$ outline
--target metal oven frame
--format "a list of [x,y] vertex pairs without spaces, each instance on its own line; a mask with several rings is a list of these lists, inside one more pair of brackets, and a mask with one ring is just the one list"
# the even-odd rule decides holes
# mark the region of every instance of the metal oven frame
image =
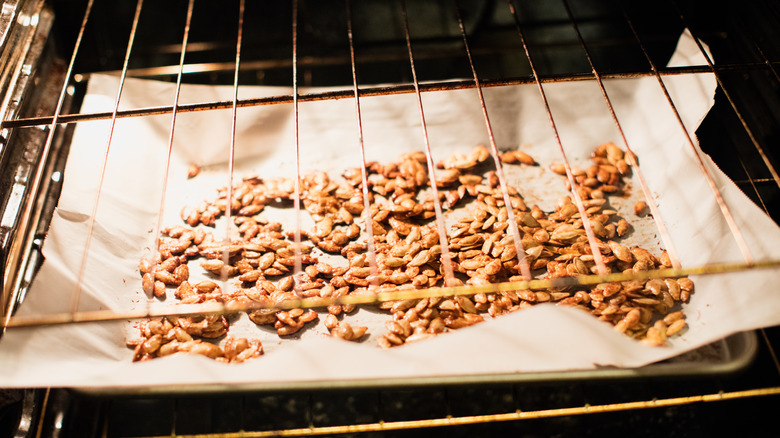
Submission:
[[[336,2],[326,8],[301,0],[269,7],[268,17],[282,16],[291,24],[274,28],[266,17],[267,32],[244,31],[244,19],[258,16],[258,5],[240,0],[218,18],[193,15],[195,0],[168,5],[176,22],[152,38],[137,29],[146,19],[156,25],[164,8],[138,0],[134,8],[124,3],[114,11],[99,0],[80,2],[4,1],[0,21],[2,73],[2,194],[3,330],[21,326],[146,317],[148,313],[82,312],[20,319],[14,316],[41,261],[40,249],[46,230],[47,216],[55,206],[72,127],[80,122],[164,114],[230,109],[245,107],[333,99],[355,99],[367,96],[405,93],[417,95],[438,90],[477,89],[514,84],[535,85],[546,106],[544,84],[563,81],[594,81],[601,89],[607,106],[612,110],[602,79],[647,76],[656,78],[672,109],[676,105],[664,88],[663,76],[712,72],[718,81],[717,109],[698,135],[701,143],[746,194],[777,220],[778,177],[776,152],[772,147],[778,135],[778,105],[780,49],[775,40],[780,11],[771,1],[739,6],[723,3],[714,14],[696,2],[674,1],[650,7],[622,2],[582,2],[563,0],[552,15],[530,2],[438,2],[430,10],[415,2]],[[144,403],[169,414],[169,430],[150,428],[140,435],[203,433],[221,436],[329,435],[455,426],[464,431],[473,425],[661,410],[735,400],[750,404],[755,400],[778,401],[780,366],[774,352],[774,328],[727,338],[722,345],[735,355],[705,370],[660,363],[643,369],[522,376],[487,376],[468,382],[442,379],[395,382],[371,382],[367,388],[348,382],[330,382],[329,388],[197,388],[112,394],[110,398],[62,390],[26,391],[16,404],[44,435],[124,435],[130,426],[121,409],[144,411]],[[293,93],[259,99],[238,99],[192,104],[173,102],[170,106],[87,114],[78,112],[79,98],[92,72],[109,72],[124,77],[145,77],[176,82],[243,84],[290,85]],[[665,68],[661,61],[669,54],[665,38],[684,27],[690,29],[707,60],[707,65]],[[217,400],[228,399],[245,413],[260,409],[269,417],[285,402],[295,406],[284,419],[260,425],[242,416],[234,430],[217,419]],[[185,397],[193,397],[208,406],[212,429],[196,430],[177,421],[177,408],[192,407]],[[447,16],[455,21],[429,28],[431,34],[416,39],[410,30],[410,9],[426,15],[422,22]],[[350,405],[355,417],[341,418],[321,406],[326,399],[377,405],[369,410]],[[360,23],[389,10],[398,15],[383,22],[399,26],[390,38]],[[742,266],[700,266],[683,274],[778,267],[778,261],[756,264],[748,258]],[[464,401],[468,393],[498,400],[498,408],[476,409]],[[718,384],[757,367],[763,371],[758,381]],[[496,23],[492,15],[498,3],[511,12],[512,21]],[[442,401],[447,409],[412,413],[414,405]],[[298,89],[312,85],[340,85],[338,91],[302,93]],[[208,26],[232,28],[231,37],[209,39]],[[691,388],[671,388],[658,383],[665,379],[683,379]],[[635,388],[625,394],[604,390],[615,381]],[[709,141],[725,130],[730,137],[727,146]],[[520,45],[502,45],[507,31],[519,37]],[[407,410],[387,408],[398,397],[405,399]],[[119,16],[130,33],[112,31]],[[552,388],[557,400],[539,400],[541,393]],[[462,59],[458,67],[447,66],[455,56]],[[343,35],[331,32],[334,25],[343,26]],[[362,79],[391,85],[363,85]],[[65,411],[75,419],[70,423],[61,419]],[[654,32],[661,22],[672,30]],[[555,129],[555,119],[547,105],[550,123]],[[141,8],[158,9],[151,17]],[[75,420],[94,419],[77,427]],[[235,45],[225,43],[237,33]],[[640,13],[654,11],[649,20]],[[261,46],[258,37],[271,41]],[[625,55],[631,62],[616,62]],[[709,43],[713,56],[703,49]]]

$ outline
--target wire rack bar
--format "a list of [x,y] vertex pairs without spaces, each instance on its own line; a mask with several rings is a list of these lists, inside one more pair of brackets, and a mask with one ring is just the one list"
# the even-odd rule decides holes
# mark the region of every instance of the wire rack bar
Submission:
[[577,187],[568,158],[559,135],[558,129],[548,101],[547,96],[542,83],[539,78],[534,62],[529,49],[517,10],[518,10],[513,0],[508,0],[508,6],[515,23],[518,35],[520,39],[527,59],[537,86],[549,122],[564,165],[567,178],[572,197],[582,220],[582,226],[586,234],[589,245],[594,259],[595,265],[600,274],[605,274],[609,271],[606,267],[587,213]]
[[300,272],[302,271],[301,236],[301,178],[300,155],[299,126],[299,100],[298,77],[298,0],[293,0],[292,7],[292,98],[294,118],[293,133],[294,137],[295,153],[296,173],[294,183],[294,199],[293,199],[295,215],[294,248],[294,267],[293,276],[297,287]]
[[605,275],[585,275],[574,277],[562,277],[551,279],[538,279],[479,285],[438,287],[422,289],[391,289],[377,293],[356,294],[339,297],[293,299],[273,304],[249,303],[228,307],[220,303],[188,304],[176,304],[169,307],[151,309],[149,308],[121,311],[107,310],[87,311],[41,315],[14,316],[9,319],[7,325],[8,329],[49,325],[117,321],[170,316],[191,316],[211,314],[227,314],[264,309],[287,310],[298,308],[322,308],[332,305],[342,305],[346,304],[365,305],[376,304],[387,301],[476,294],[523,290],[541,290],[594,285],[607,282],[616,282],[662,278],[675,278],[694,275],[707,275],[724,274],[757,269],[780,269],[780,259],[750,263],[722,264],[711,264],[703,266],[677,269],[660,269],[638,272],[613,273]]
[[[769,214],[767,206],[761,193],[756,186],[757,180],[753,178],[748,169],[742,156],[735,150],[735,155],[737,158],[741,167],[748,179],[747,183],[748,182],[752,189],[754,193],[758,199],[762,209]],[[775,182],[771,179],[767,178],[764,182]]]
[[435,167],[431,153],[429,137],[423,107],[421,92],[414,61],[414,56],[412,47],[405,0],[399,0],[399,8],[402,20],[404,33],[409,59],[419,114],[421,121],[421,125],[430,185],[432,192],[436,223],[441,250],[441,256],[443,272],[445,284],[454,280],[454,273],[451,262],[446,226],[444,222],[440,199],[435,176]]
[[[245,0],[240,0],[238,14],[235,63],[233,82],[233,96],[231,114],[231,128],[229,148],[227,194],[228,206],[225,210],[225,236],[223,242],[225,248],[222,255],[223,264],[228,265],[230,256],[228,246],[232,239],[232,208],[230,207],[233,197],[234,166],[235,158],[237,115],[238,88],[241,53],[244,20],[245,4]],[[223,270],[220,276],[223,290],[228,290],[228,279],[227,272]]]
[[747,123],[742,113],[739,109],[727,87],[725,87],[718,71],[713,68],[714,64],[710,55],[694,32],[695,32],[686,18],[677,2],[673,0],[671,2],[677,10],[680,18],[683,23],[690,31],[696,44],[713,73],[718,84],[740,122],[746,134],[747,134],[778,187],[780,187],[780,176],[769,158],[766,154],[763,147],[756,137],[753,131]]
[[562,0],[567,14],[576,33],[586,58],[604,99],[611,117],[621,138],[622,142],[626,149],[626,160],[631,165],[632,171],[636,173],[642,191],[651,212],[662,241],[675,269],[681,267],[678,255],[670,235],[661,215],[656,202],[653,198],[649,187],[640,168],[635,154],[630,147],[620,122],[619,121],[611,100],[599,72],[593,63],[591,55],[582,35],[580,28],[575,19],[568,1]]
[[[180,96],[182,79],[182,71],[186,54],[186,49],[190,31],[193,11],[194,7],[194,0],[189,0],[186,14],[185,23],[182,39],[180,58],[180,72],[177,78],[174,100],[172,107],[171,118],[165,165],[161,187],[161,194],[157,222],[154,229],[154,242],[159,242],[162,230],[163,214],[165,207],[167,188],[170,171],[170,167],[173,150],[174,138],[176,122],[178,111],[178,104]],[[158,245],[153,245],[151,260],[155,262],[149,274],[153,280],[159,264],[158,260],[160,253]],[[147,309],[151,304],[151,300],[147,304]],[[146,291],[150,296],[153,291]]]
[[[780,75],[777,70],[776,63],[772,62],[766,54],[759,43],[756,40],[753,33],[745,32],[746,37],[750,40],[753,46],[759,54],[762,61],[771,72],[777,82],[780,82]],[[727,3],[733,13],[733,15],[738,22],[739,26],[744,29],[753,24],[745,21],[744,17],[741,16],[736,4],[731,3]]]
[[[232,70],[233,62],[211,62],[207,63],[192,63],[185,66],[184,74],[193,74],[227,72]],[[130,69],[128,74],[132,77],[156,77],[173,76],[178,72],[178,65],[163,66]],[[249,61],[244,64],[245,71],[260,71],[281,68],[289,68],[291,64],[289,59],[269,60]],[[340,56],[324,57],[300,57],[299,66],[319,66],[340,65],[344,63],[345,58]],[[369,60],[375,62],[403,61],[401,55],[395,55],[373,54]],[[452,55],[438,51],[432,51],[421,49],[418,53],[417,58],[434,59]],[[116,70],[107,70],[80,74],[80,77],[86,79],[93,74],[119,75],[120,71]],[[497,54],[502,52],[495,50],[484,50],[474,49],[475,54],[488,56]],[[745,63],[742,68],[755,69],[766,68],[766,63]],[[780,66],[780,61],[768,61],[773,68]],[[734,68],[724,65],[715,67],[721,70],[730,70]]]
[[[709,53],[703,46],[691,29],[692,34],[699,50],[706,61],[708,66],[712,69],[718,85],[723,93],[748,136],[750,141],[766,166],[770,173],[771,178],[766,180],[772,181],[780,188],[780,182],[776,169],[769,159],[741,112],[738,108],[731,94],[724,85],[718,70],[716,69]],[[768,209],[761,193],[756,186],[753,176],[749,172],[742,155],[736,147],[733,147],[736,156],[742,169],[747,177],[751,187],[763,209],[768,213]],[[780,81],[780,77],[774,65],[770,62],[757,42],[751,37],[749,37],[754,47],[759,53],[765,64],[769,69],[777,81]],[[686,27],[690,25],[685,18],[680,7],[676,3],[672,2],[676,8],[681,20]],[[734,17],[741,15],[735,11]],[[743,20],[741,24],[745,24]]]
[[780,376],[780,361],[774,347],[769,339],[765,329],[763,328],[757,331],[760,333],[769,354],[774,365],[776,371]]
[[509,195],[508,186],[502,164],[500,159],[492,126],[490,121],[484,96],[482,90],[481,82],[477,73],[474,63],[461,13],[456,0],[452,0],[455,11],[465,50],[473,77],[488,135],[491,155],[493,159],[502,194],[504,205],[506,206],[510,232],[514,242],[521,274],[526,279],[532,279],[531,269],[523,245],[517,222]]
[[[255,438],[335,435],[374,432],[384,432],[400,430],[473,425],[487,423],[541,419],[568,416],[602,414],[633,410],[662,408],[702,403],[709,403],[743,399],[750,397],[768,397],[780,394],[780,387],[766,387],[753,389],[676,397],[607,404],[586,405],[575,407],[546,409],[510,412],[506,413],[464,416],[449,416],[442,418],[394,421],[382,421],[371,423],[354,424],[331,426],[316,426],[311,424],[307,427],[261,431],[243,431],[224,433],[210,433],[191,435],[173,433],[164,437],[239,438]],[[148,438],[162,438],[162,436]]]
[[[4,273],[2,296],[6,301],[0,304],[4,307],[16,301],[15,297],[18,293],[23,274],[20,267],[23,262],[29,259],[32,249],[32,240],[34,236],[29,231],[38,228],[39,216],[32,213],[41,210],[43,198],[40,194],[43,178],[53,143],[58,120],[66,98],[68,86],[86,27],[92,10],[93,0],[89,0],[87,4],[72,54],[68,66],[49,130],[29,187],[30,199],[35,201],[25,203],[18,228],[25,236],[15,239],[9,252],[11,257]],[[11,315],[10,308],[4,310],[3,331]]]
[[138,0],[132,24],[124,59],[122,72],[112,114],[110,126],[106,144],[105,153],[101,165],[101,169],[91,213],[88,220],[85,245],[72,297],[71,311],[76,313],[80,301],[83,279],[86,272],[86,268],[91,242],[94,232],[95,221],[100,202],[107,164],[116,123],[116,117],[126,77],[127,68],[136,34],[141,11],[143,6],[143,0]]
[[749,180],[735,180],[733,181],[737,184],[745,184],[749,183],[764,184],[773,183],[774,181],[770,178],[753,178]]
[[[753,257],[740,229],[736,223],[711,174],[707,169],[701,157],[700,153],[687,129],[677,108],[662,78],[657,72],[658,70],[656,66],[621,2],[620,6],[626,21],[635,37],[658,82],[659,86],[670,106],[693,154],[699,168],[701,170],[713,193],[714,198],[731,232],[733,237],[745,260],[748,264],[753,262]],[[700,42],[694,38],[699,46],[701,48]]]
[[[419,84],[420,92],[449,91],[475,88],[473,81],[452,80],[454,81],[434,81]],[[414,85],[399,84],[388,86],[376,86],[361,88],[361,95],[366,97],[415,93]],[[301,94],[297,97],[299,102],[346,99],[354,97],[352,89]],[[266,97],[241,99],[237,103],[238,108],[280,104],[289,104],[294,101],[291,94]],[[176,110],[180,113],[214,110],[226,110],[232,107],[232,101],[214,101],[209,102],[182,104]],[[57,119],[58,124],[74,123],[87,121],[106,120],[112,117],[111,111],[81,114],[62,114]],[[170,114],[173,110],[171,106],[150,107],[117,111],[117,118],[136,117]],[[54,119],[50,116],[43,116],[1,121],[0,128],[30,127],[51,124]],[[483,79],[480,85],[484,88],[519,85],[535,84],[537,79],[530,77],[506,79]],[[580,73],[576,74],[543,76],[538,78],[542,84],[593,80],[592,73]],[[710,73],[711,69],[699,66],[677,67],[659,70],[661,76]],[[602,74],[602,79],[623,79],[655,76],[653,72],[631,72],[629,73],[610,73]]]
[[377,279],[378,269],[369,197],[367,163],[365,145],[364,141],[362,117],[360,103],[360,97],[361,93],[358,87],[358,82],[352,21],[351,0],[345,0],[345,11],[347,22],[347,35],[349,44],[350,60],[356,116],[356,126],[361,160],[360,164],[363,202],[363,214],[364,229],[366,233],[366,240],[369,266],[374,284],[378,283]]

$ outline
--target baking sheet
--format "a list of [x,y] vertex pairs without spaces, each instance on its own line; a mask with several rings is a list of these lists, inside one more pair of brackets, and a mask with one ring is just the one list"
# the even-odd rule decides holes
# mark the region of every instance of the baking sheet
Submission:
[[[125,346],[125,336],[133,330],[130,322],[96,323],[9,330],[0,341],[0,387],[62,386],[107,387],[196,384],[258,384],[299,386],[307,382],[377,380],[593,369],[600,366],[637,367],[672,357],[739,331],[780,324],[780,294],[772,293],[777,286],[777,269],[695,277],[696,291],[686,309],[690,329],[663,348],[648,347],[615,332],[611,327],[578,310],[550,305],[538,306],[428,340],[385,351],[370,342],[356,344],[327,338],[322,327],[306,330],[299,341],[281,343],[277,336],[240,321],[234,326],[261,332],[267,355],[243,364],[225,365],[197,356],[179,356],[131,364],[132,351]],[[231,128],[231,110],[180,114],[176,118],[169,176],[163,189],[171,115],[117,120],[85,266],[79,310],[128,309],[146,305],[137,271],[138,259],[150,253],[163,192],[165,194],[162,225],[177,224],[180,208],[214,196],[216,187],[226,186]],[[630,145],[634,150],[684,266],[744,261],[692,156],[692,152],[655,78],[609,80],[604,82]],[[96,197],[108,138],[109,122],[83,122],[77,127],[68,162],[62,195],[44,249],[46,260],[19,315],[69,312],[86,242],[86,230]],[[549,171],[545,165],[561,159],[535,85],[484,89],[493,130],[500,149],[521,147],[545,166],[526,168],[512,178],[525,199],[548,210],[555,198],[548,191],[564,194],[562,179]],[[295,162],[292,104],[238,109],[234,175],[294,176]],[[302,102],[299,109],[301,171],[325,170],[335,175],[360,163],[354,100]],[[585,163],[594,146],[607,141],[621,142],[596,83],[588,81],[544,85],[566,153],[573,162]],[[423,149],[424,144],[415,95],[361,98],[364,141],[368,161],[393,162],[401,152]],[[459,151],[466,152],[488,140],[476,90],[424,93],[423,104],[434,161]],[[708,166],[757,260],[780,259],[780,230],[707,159]],[[668,76],[663,79],[691,135],[711,106],[716,83],[712,74]],[[174,87],[153,81],[127,80],[120,108],[138,108],[172,103]],[[119,82],[113,77],[93,76],[81,112],[112,110]],[[228,87],[183,86],[181,103],[230,99],[233,91]],[[686,33],[671,64],[695,66],[704,62]],[[240,87],[240,98],[288,94],[288,89]],[[193,163],[203,166],[203,175],[187,181],[186,168]],[[354,318],[371,317],[370,311],[362,308]]]

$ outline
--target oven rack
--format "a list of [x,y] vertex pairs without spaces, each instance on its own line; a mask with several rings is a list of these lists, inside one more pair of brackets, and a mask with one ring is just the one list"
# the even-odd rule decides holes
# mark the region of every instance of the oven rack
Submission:
[[[33,128],[125,117],[136,117],[192,111],[202,111],[331,99],[353,99],[356,95],[367,96],[400,93],[414,93],[519,84],[537,84],[543,93],[542,84],[565,81],[594,80],[648,76],[660,78],[667,75],[713,72],[718,78],[722,112],[721,118],[736,126],[733,148],[738,160],[731,163],[736,170],[723,168],[744,192],[776,218],[777,187],[780,183],[773,162],[772,152],[760,138],[765,129],[772,129],[774,121],[756,121],[755,115],[745,108],[741,91],[745,84],[733,78],[740,75],[764,75],[779,82],[776,60],[771,42],[739,26],[741,41],[756,58],[723,63],[709,61],[707,66],[667,68],[652,66],[649,71],[601,72],[591,64],[592,71],[542,74],[533,71],[531,75],[511,78],[476,78],[459,81],[430,81],[380,87],[358,87],[327,93],[281,95],[265,99],[251,99],[181,105],[97,114],[81,114],[55,111],[52,115],[21,117],[10,120],[3,119],[3,129]],[[393,428],[419,428],[532,419],[646,409],[653,409],[702,403],[766,397],[774,401],[780,387],[769,384],[746,389],[705,391],[666,397],[651,396],[645,399],[615,403],[600,403],[564,408],[522,410],[492,415],[445,415],[433,419],[401,421],[380,420],[366,423],[365,430],[355,424],[338,426],[331,429],[304,426],[273,430],[282,435],[343,434],[365,431],[387,431]],[[206,76],[234,70],[238,87],[238,71],[229,67],[230,63],[184,64],[185,53],[182,49],[180,66],[163,65],[152,70],[126,68],[116,74],[160,77],[164,75],[178,76],[177,81],[185,81],[189,77]],[[71,314],[28,319],[13,317],[9,311],[6,327],[112,319],[124,319],[129,316],[142,317],[149,315],[108,314],[104,315],[75,312]],[[670,2],[669,6],[694,35],[705,41],[721,38],[733,41],[734,36],[712,35],[697,21],[695,12],[685,11],[686,2]],[[653,273],[658,276],[721,272],[725,269],[776,269],[780,260],[761,263],[746,262],[740,265],[726,266],[704,266],[690,269]],[[252,64],[242,60],[241,67],[257,71],[292,68],[294,72],[297,62],[294,55],[292,60]],[[777,9],[763,3],[759,6],[747,6],[742,11],[731,5],[723,7],[734,8],[734,20],[745,20],[744,16],[765,6],[770,13],[763,19],[777,22]],[[26,262],[24,257],[18,259],[19,266],[11,266],[11,270],[20,273],[15,282],[17,289],[24,284],[23,267]],[[301,62],[297,68],[326,67],[334,62],[327,59]],[[764,331],[760,331],[763,348],[768,349],[777,371],[780,367],[774,355],[771,342]],[[30,218],[27,226],[30,230],[29,247],[33,246],[35,238],[39,237],[37,219]],[[255,435],[246,431],[223,435],[215,432],[214,436],[265,436],[273,431],[259,432]],[[75,81],[88,80],[90,72],[86,71],[73,74],[67,72],[66,77]],[[581,37],[573,44],[585,53],[594,49]],[[571,26],[576,29],[580,23],[564,1]],[[653,58],[635,33],[644,56],[649,60]],[[224,309],[194,309],[193,313],[228,311]],[[65,108],[66,90],[63,86],[59,107]],[[64,397],[60,391],[53,389],[51,397]],[[429,293],[450,294],[458,290],[443,290]],[[621,2],[613,2],[623,12],[627,6]],[[582,282],[602,280],[594,277],[576,280]],[[625,13],[624,18],[631,28],[632,19]],[[767,382],[776,381],[776,376],[770,373]],[[47,142],[54,143],[54,128]],[[541,281],[537,287],[546,287],[551,285]],[[72,69],[78,51],[73,51]],[[32,192],[40,191],[33,183]],[[82,30],[90,23],[85,19]],[[328,303],[311,303],[317,306]],[[770,107],[778,102],[769,102]]]
[[[295,29],[293,33],[293,95],[274,96],[269,98],[238,100],[239,68],[235,69],[233,102],[208,102],[199,104],[181,105],[177,102],[169,107],[136,109],[121,111],[117,107],[113,113],[91,114],[67,114],[62,111],[68,87],[63,87],[54,116],[35,117],[4,121],[2,126],[6,129],[76,123],[93,120],[116,119],[124,117],[137,117],[164,114],[171,114],[175,117],[179,112],[202,111],[233,108],[235,121],[235,111],[240,107],[288,103],[292,103],[297,106],[298,102],[334,99],[354,98],[360,96],[381,95],[401,93],[416,93],[422,110],[420,94],[425,91],[451,90],[474,88],[478,90],[481,98],[481,88],[490,86],[537,83],[543,102],[547,105],[543,84],[549,82],[580,80],[596,80],[611,111],[612,107],[602,80],[606,78],[623,78],[647,75],[656,77],[671,106],[675,106],[662,81],[662,74],[691,74],[704,71],[712,71],[722,86],[720,74],[724,71],[767,68],[777,76],[775,67],[757,47],[764,59],[763,63],[753,63],[715,67],[700,42],[696,41],[707,59],[708,66],[668,69],[662,73],[643,44],[634,26],[624,10],[624,17],[651,68],[649,72],[633,72],[601,75],[595,66],[578,24],[568,3],[564,2],[566,14],[576,32],[578,41],[591,69],[591,73],[559,75],[543,79],[534,66],[519,16],[513,2],[508,3],[531,70],[531,77],[494,80],[482,80],[477,73],[469,48],[466,30],[462,17],[458,16],[461,33],[473,76],[473,80],[438,82],[422,84],[415,79],[414,84],[359,90],[356,73],[355,48],[350,38],[350,48],[353,76],[353,89],[326,93],[300,94],[297,89],[297,51]],[[652,275],[659,277],[668,276],[675,277],[692,274],[720,273],[735,270],[776,268],[780,261],[754,262],[728,209],[707,173],[709,181],[715,191],[715,195],[738,243],[745,256],[745,264],[722,266],[715,265],[683,269],[677,263],[674,270],[659,270]],[[6,310],[6,327],[123,319],[156,316],[148,311],[137,311],[124,313],[108,312],[77,312],[39,317],[16,318],[11,316],[12,310]],[[4,287],[4,294],[7,298],[22,288],[23,265],[29,257],[15,254],[20,252],[28,254],[34,239],[30,233],[26,239],[19,239],[22,248],[13,248],[8,259],[8,267]],[[772,181],[780,184],[780,178],[766,154],[729,94],[725,94],[762,161],[766,164]],[[365,298],[330,300],[314,300],[286,303],[279,307],[288,308],[302,305],[306,307],[320,307],[345,302],[367,303],[393,299],[389,296],[379,296]],[[544,281],[535,280],[528,283],[510,283],[474,289],[474,293],[522,288],[541,289],[557,285]],[[585,276],[567,280],[582,285],[597,283],[607,280],[617,281],[643,278],[642,274],[635,276],[624,274],[611,276]],[[196,306],[191,309],[183,310],[182,314],[224,313],[248,310],[243,308],[227,309],[222,306]],[[143,2],[139,2],[130,36],[124,67],[120,74],[123,79],[133,71],[128,68],[128,63],[137,25]],[[177,77],[177,85],[181,85],[185,72],[185,58],[190,22],[186,23]],[[418,292],[419,297],[469,293],[465,288],[452,290],[446,288]],[[32,209],[21,216],[20,229],[38,230],[30,226],[26,222],[35,222]],[[408,23],[405,28],[409,58],[415,76],[414,56]],[[38,178],[34,178],[30,193],[41,191],[35,185],[42,177],[47,159],[42,159],[38,171]],[[77,41],[83,37],[93,2],[89,0]],[[170,67],[161,67],[162,71],[140,71],[155,76],[174,73]],[[78,53],[78,44],[74,51],[66,77],[70,78]],[[44,155],[54,140],[55,129],[50,129],[50,134],[44,146]],[[239,32],[235,65],[239,67],[241,42]],[[553,128],[557,133],[553,116],[547,106],[548,117]],[[759,194],[752,177],[748,174],[748,182],[754,186],[754,193]],[[665,225],[658,221],[660,235],[665,235]],[[399,3],[402,14],[405,18],[406,11],[404,3]],[[190,0],[188,11],[190,15],[195,2]],[[613,117],[618,129],[622,132],[620,125],[613,112]],[[203,65],[189,66],[195,72]],[[573,182],[570,169],[568,171],[569,182]],[[680,15],[682,24],[686,24],[684,15]],[[293,19],[293,30],[297,25],[297,19]],[[351,22],[347,22],[349,29],[351,38]],[[649,193],[649,189],[643,184],[645,193]],[[16,300],[6,300],[13,306]],[[453,10],[458,11],[457,4],[453,4]],[[491,128],[485,111],[486,123]],[[655,204],[651,201],[650,208],[654,209]],[[348,13],[351,6],[346,3]],[[558,139],[562,154],[563,147]],[[243,3],[241,3],[241,12],[243,15]],[[204,71],[213,70],[207,66]],[[35,266],[31,265],[29,270],[34,270]],[[234,131],[232,142],[236,139]],[[594,242],[592,234],[589,241]],[[689,136],[691,148],[693,143]],[[77,287],[76,294],[81,293]],[[293,9],[297,10],[296,2]],[[84,75],[78,74],[83,79]]]

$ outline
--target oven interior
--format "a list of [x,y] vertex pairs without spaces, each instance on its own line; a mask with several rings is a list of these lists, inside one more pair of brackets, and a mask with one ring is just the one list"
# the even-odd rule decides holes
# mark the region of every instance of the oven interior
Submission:
[[[352,94],[353,77],[347,28],[353,32],[357,83],[370,92],[414,92],[402,22],[405,12],[415,48],[416,79],[421,89],[472,87],[474,82],[454,12],[458,9],[482,86],[594,79],[594,70],[603,78],[651,76],[656,65],[664,75],[715,71],[719,81],[715,104],[696,133],[702,148],[742,190],[777,222],[780,216],[776,178],[777,144],[780,134],[780,6],[770,1],[732,3],[689,0],[644,2],[580,0],[545,2],[523,1],[370,1],[212,2],[175,0],[143,3],[136,31],[131,28],[140,1],[20,1],[4,1],[3,27],[4,87],[0,196],[3,202],[2,255],[7,257],[20,233],[28,233],[29,257],[5,268],[17,270],[15,294],[2,304],[8,310],[21,301],[41,256],[38,251],[46,231],[46,217],[54,207],[72,129],[79,121],[79,103],[91,73],[122,74],[128,35],[134,35],[133,52],[126,65],[126,76],[176,82],[182,61],[184,83],[290,86],[295,74],[300,87],[334,86]],[[302,390],[235,391],[97,396],[63,388],[2,390],[0,425],[13,436],[161,436],[207,434],[213,436],[335,435],[340,436],[518,435],[527,436],[592,436],[662,429],[674,437],[777,429],[771,413],[780,401],[780,367],[774,349],[780,345],[777,327],[757,331],[757,351],[745,365],[719,373],[628,377],[590,380],[571,378],[532,382],[433,383],[421,386]],[[711,49],[713,65],[664,69],[684,27]],[[245,7],[240,70],[235,74],[237,13]],[[41,218],[18,227],[30,197]],[[62,122],[51,132],[51,116],[61,104]],[[291,35],[292,14],[297,14],[295,58]],[[517,36],[522,27],[534,70]],[[40,160],[45,177],[36,183],[33,178]],[[194,6],[190,26],[184,26],[189,6]],[[186,51],[182,56],[182,34],[188,32]],[[33,25],[22,26],[24,17],[36,17]],[[25,51],[8,50],[15,44]],[[92,9],[84,26],[87,7]]]

